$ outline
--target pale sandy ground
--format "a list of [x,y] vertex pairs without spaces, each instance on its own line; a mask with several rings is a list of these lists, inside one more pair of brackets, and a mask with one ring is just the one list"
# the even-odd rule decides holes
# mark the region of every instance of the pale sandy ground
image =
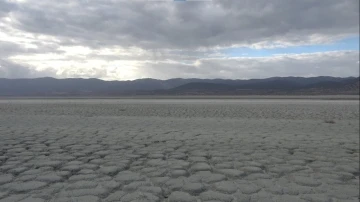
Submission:
[[[236,100],[128,100],[0,100],[0,201],[82,201],[86,202],[99,201],[155,201],[176,201],[181,202],[214,201],[295,201],[359,201],[359,102],[355,100],[254,100],[250,99]],[[336,123],[324,123],[333,119]]]

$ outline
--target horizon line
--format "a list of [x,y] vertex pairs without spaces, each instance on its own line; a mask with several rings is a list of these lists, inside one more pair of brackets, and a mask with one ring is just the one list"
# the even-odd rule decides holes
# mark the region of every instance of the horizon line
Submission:
[[109,81],[127,81],[146,80],[152,80],[165,81],[179,79],[185,80],[188,79],[210,80],[259,80],[275,78],[317,78],[322,77],[341,78],[359,78],[360,80],[360,75],[356,76],[344,76],[346,77],[336,76],[322,75],[320,76],[308,76],[310,77],[302,76],[278,76],[259,78],[232,79],[228,78],[195,78],[197,77],[189,78],[181,78],[179,77],[175,78],[163,79],[149,78],[151,77],[145,78],[141,78],[130,80],[107,80],[99,78],[89,77],[90,78],[82,77],[72,77],[64,78],[48,77],[50,76],[44,77],[24,78],[8,78],[0,77],[0,79],[15,80],[20,80],[49,79],[61,80],[72,79],[94,80]]

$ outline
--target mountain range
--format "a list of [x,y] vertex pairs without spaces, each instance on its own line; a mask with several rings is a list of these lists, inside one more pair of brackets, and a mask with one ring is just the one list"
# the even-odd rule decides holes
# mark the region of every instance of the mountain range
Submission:
[[354,95],[359,95],[359,77],[349,77],[345,78],[321,76],[322,77],[275,77],[263,79],[236,80],[222,79],[195,79],[197,78],[186,79],[176,78],[167,80],[147,79],[140,79],[129,81],[106,81],[98,79],[83,79],[79,78],[57,79],[49,77],[28,79],[12,79],[0,78],[0,96],[123,96],[146,95],[329,95],[333,94]]

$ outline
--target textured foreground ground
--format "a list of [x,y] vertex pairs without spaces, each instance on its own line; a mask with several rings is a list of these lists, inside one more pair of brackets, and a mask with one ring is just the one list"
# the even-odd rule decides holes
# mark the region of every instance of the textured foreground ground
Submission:
[[0,201],[82,201],[86,202],[101,201],[155,201],[176,201],[180,202],[215,201],[295,201],[358,201],[359,193],[359,101],[263,100],[180,100],[176,101],[166,100],[55,100],[51,101],[37,100],[2,101],[0,103]]

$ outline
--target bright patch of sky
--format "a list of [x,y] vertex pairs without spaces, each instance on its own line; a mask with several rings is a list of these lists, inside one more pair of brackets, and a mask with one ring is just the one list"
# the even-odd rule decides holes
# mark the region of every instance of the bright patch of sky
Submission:
[[255,49],[247,47],[243,47],[229,48],[221,50],[220,52],[225,55],[229,57],[264,57],[277,55],[284,54],[292,54],[313,53],[333,51],[359,51],[359,36],[353,36],[327,44],[302,45],[300,46],[292,46],[276,48],[271,48]]

